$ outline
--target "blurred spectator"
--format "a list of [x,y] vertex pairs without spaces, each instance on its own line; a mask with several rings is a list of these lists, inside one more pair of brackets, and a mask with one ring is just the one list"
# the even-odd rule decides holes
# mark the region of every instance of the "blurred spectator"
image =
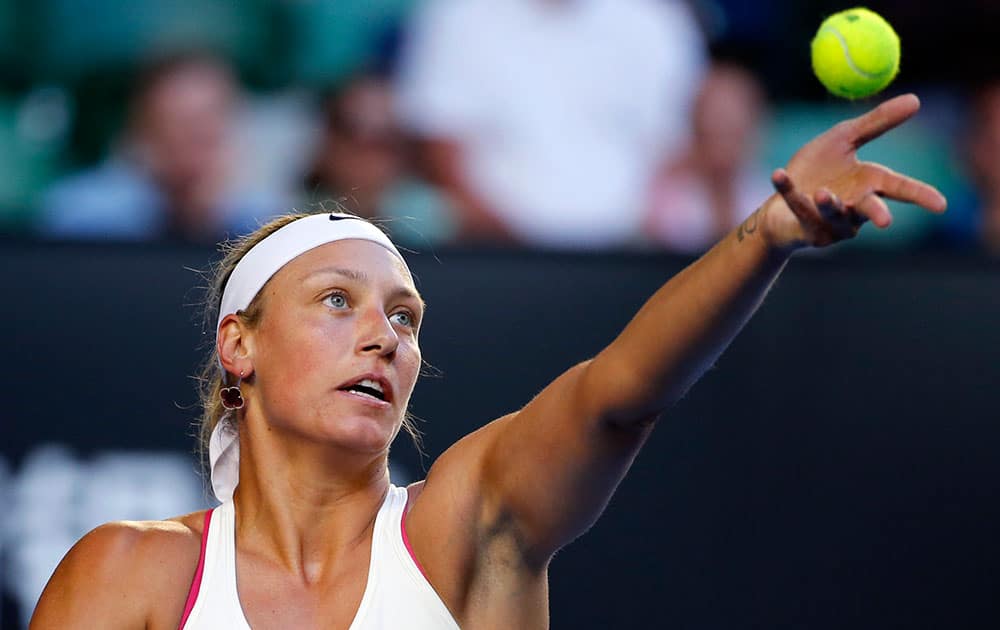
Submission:
[[756,162],[760,130],[766,107],[764,91],[755,76],[745,69],[729,63],[716,63],[710,70],[699,90],[692,118],[693,136],[690,148],[674,163],[665,166],[654,185],[646,234],[655,243],[675,252],[690,254],[701,253],[709,248],[772,194],[768,174]]
[[971,174],[980,196],[979,215],[977,219],[980,241],[991,254],[1000,255],[1000,81],[995,81],[982,88],[975,97],[972,104],[973,111],[972,126],[969,141],[969,162]]
[[328,95],[323,104],[323,130],[312,168],[305,181],[310,202],[321,204],[329,200],[340,202],[349,210],[368,218],[391,219],[386,226],[396,238],[413,245],[426,245],[448,240],[454,235],[454,221],[446,199],[427,184],[408,174],[402,137],[396,122],[391,84],[383,78],[373,75],[358,75]]
[[703,66],[704,46],[701,34],[688,7],[678,1],[637,0],[430,0],[417,16],[401,65],[401,112],[410,131],[423,141],[423,163],[433,180],[445,187],[461,210],[460,234],[467,238],[520,241],[531,245],[583,248],[622,246],[637,238],[642,223],[643,205],[653,173],[685,140],[690,104]]
[[238,89],[229,67],[222,60],[204,53],[182,53],[156,60],[140,73],[132,99],[126,132],[119,148],[105,162],[94,169],[58,182],[44,198],[40,231],[48,237],[131,239],[172,238],[199,242],[208,241],[253,227],[255,219],[282,210],[269,195],[255,191],[237,190],[231,178],[235,156],[231,149],[230,126],[234,118]]
[[965,170],[960,186],[947,191],[949,206],[947,212],[935,220],[934,229],[925,243],[929,248],[941,248],[956,251],[971,251],[980,250],[1000,256],[1000,80],[983,82],[976,86],[958,111],[963,122],[962,130],[955,134],[961,140],[954,145],[959,154],[957,161]]

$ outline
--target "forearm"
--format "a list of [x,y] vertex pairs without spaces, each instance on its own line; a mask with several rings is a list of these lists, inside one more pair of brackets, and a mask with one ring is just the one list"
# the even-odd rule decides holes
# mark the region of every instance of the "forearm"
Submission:
[[606,349],[593,358],[568,370],[519,411],[492,426],[493,440],[488,449],[484,487],[492,487],[514,519],[521,541],[537,556],[546,557],[587,529],[604,509],[609,499],[647,437],[652,419],[678,398],[710,366],[755,311],[787,260],[787,254],[769,248],[752,218],[696,262],[669,281],[652,296],[621,333]]
[[716,360],[757,309],[787,260],[789,253],[770,248],[758,228],[767,209],[767,203],[701,258],[669,281],[650,298],[619,336],[590,363],[585,387],[595,415],[623,424],[641,421],[673,404]]

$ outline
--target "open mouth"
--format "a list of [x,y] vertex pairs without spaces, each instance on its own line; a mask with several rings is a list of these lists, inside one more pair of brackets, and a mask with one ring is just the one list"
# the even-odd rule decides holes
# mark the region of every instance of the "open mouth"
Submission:
[[383,384],[375,380],[369,378],[365,378],[355,383],[342,387],[341,391],[348,391],[373,398],[380,401],[386,402],[388,399]]

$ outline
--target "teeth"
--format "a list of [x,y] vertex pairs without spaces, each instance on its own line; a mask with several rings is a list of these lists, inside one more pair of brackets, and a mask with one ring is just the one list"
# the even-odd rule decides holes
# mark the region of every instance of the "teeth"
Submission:
[[377,382],[370,379],[365,379],[358,383],[359,385],[373,389],[379,392],[384,394],[381,384]]

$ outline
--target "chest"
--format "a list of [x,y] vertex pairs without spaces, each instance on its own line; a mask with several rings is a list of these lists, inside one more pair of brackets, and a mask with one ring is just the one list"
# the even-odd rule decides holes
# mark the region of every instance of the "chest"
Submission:
[[295,575],[267,561],[250,557],[237,557],[237,587],[239,602],[247,622],[255,630],[284,629],[289,627],[308,629],[349,629],[358,615],[369,582],[370,544],[352,551],[349,555],[327,569],[323,577],[309,576],[308,566],[304,571],[307,575]]

